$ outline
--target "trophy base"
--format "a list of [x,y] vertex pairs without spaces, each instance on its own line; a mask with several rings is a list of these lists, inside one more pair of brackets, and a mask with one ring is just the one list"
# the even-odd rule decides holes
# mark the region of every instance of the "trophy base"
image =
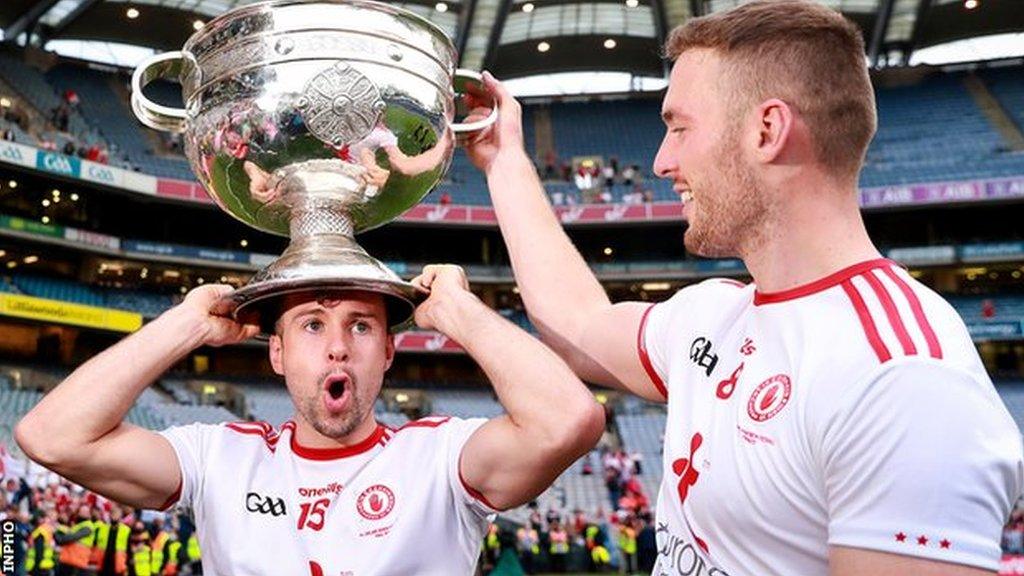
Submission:
[[294,239],[282,256],[257,273],[247,285],[222,298],[212,309],[213,314],[230,317],[240,322],[258,324],[262,330],[257,337],[265,339],[273,334],[275,323],[281,311],[277,307],[282,296],[307,292],[329,292],[361,291],[378,293],[383,296],[387,309],[389,329],[394,330],[401,329],[410,321],[415,307],[426,298],[427,294],[401,278],[379,261],[369,255],[350,237],[340,234],[322,234]]

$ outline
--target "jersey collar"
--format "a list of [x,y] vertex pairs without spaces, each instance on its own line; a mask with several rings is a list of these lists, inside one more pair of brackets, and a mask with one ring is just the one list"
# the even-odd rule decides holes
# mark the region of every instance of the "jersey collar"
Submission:
[[873,269],[883,267],[895,265],[893,261],[886,258],[878,258],[859,263],[840,270],[825,277],[790,289],[774,292],[763,292],[755,289],[754,298],[754,305],[759,305],[777,303],[804,297],[832,288],[853,277]]
[[304,459],[324,461],[350,457],[364,453],[379,445],[383,445],[383,440],[387,429],[378,423],[375,429],[367,438],[353,445],[334,448],[316,448],[303,446],[298,443],[296,439],[294,422],[290,422],[285,425],[291,428],[290,446],[293,453]]

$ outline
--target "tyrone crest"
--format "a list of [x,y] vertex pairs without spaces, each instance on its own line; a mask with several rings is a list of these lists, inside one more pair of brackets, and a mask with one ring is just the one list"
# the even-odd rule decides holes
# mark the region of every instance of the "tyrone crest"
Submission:
[[758,422],[764,422],[774,417],[788,404],[792,391],[791,379],[786,374],[778,374],[762,382],[750,396],[747,407],[749,417]]
[[338,62],[310,79],[297,102],[297,107],[309,131],[325,143],[338,148],[357,142],[367,136],[376,125],[386,105],[381,98],[379,89],[370,79],[344,62]]
[[356,503],[356,508],[360,515],[368,520],[378,520],[383,518],[391,512],[395,504],[395,496],[391,489],[382,484],[378,484],[365,489],[359,496]]

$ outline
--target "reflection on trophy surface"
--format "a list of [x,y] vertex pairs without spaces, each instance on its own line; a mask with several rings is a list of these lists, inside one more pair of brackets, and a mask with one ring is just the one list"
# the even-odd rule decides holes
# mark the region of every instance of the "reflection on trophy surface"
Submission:
[[[473,124],[454,124],[456,84],[469,86],[480,81],[475,73],[455,70],[456,55],[451,40],[433,24],[407,11],[367,0],[273,0],[234,9],[212,21],[188,40],[181,51],[154,56],[138,67],[133,77],[132,106],[140,121],[153,128],[184,133],[185,150],[193,171],[217,204],[234,217],[262,231],[291,236],[286,252],[223,302],[217,311],[248,322],[257,321],[261,302],[289,292],[313,289],[356,289],[376,291],[388,296],[392,325],[406,321],[420,296],[414,288],[359,247],[352,235],[388,223],[419,202],[440,180],[450,164],[456,134],[482,129],[494,121],[494,116]],[[149,101],[141,90],[158,77],[180,80],[186,109],[167,108]]]

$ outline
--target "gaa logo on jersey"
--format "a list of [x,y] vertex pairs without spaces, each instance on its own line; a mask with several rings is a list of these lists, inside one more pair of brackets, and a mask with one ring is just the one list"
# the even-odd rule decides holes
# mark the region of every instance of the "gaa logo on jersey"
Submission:
[[748,414],[754,421],[763,422],[777,415],[785,406],[788,402],[791,394],[791,382],[789,376],[782,374],[778,374],[759,384],[750,397],[747,407]]
[[378,484],[365,489],[359,496],[356,503],[357,510],[361,516],[369,520],[378,520],[388,515],[394,507],[395,503],[395,496],[391,489],[382,484]]

